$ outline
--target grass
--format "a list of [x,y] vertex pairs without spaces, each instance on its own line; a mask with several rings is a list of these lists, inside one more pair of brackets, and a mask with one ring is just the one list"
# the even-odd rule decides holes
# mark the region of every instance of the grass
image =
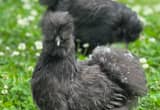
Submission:
[[[32,100],[30,88],[30,81],[33,69],[40,51],[41,49],[41,45],[40,41],[42,36],[40,30],[39,26],[39,22],[43,12],[44,12],[44,8],[39,5],[38,0],[0,0],[0,110],[36,110],[35,105]],[[140,57],[142,61],[142,65],[145,69],[147,80],[147,85],[149,89],[147,95],[139,100],[139,107],[135,110],[160,110],[160,19],[159,21],[160,15],[160,0],[121,0],[121,2],[126,3],[130,7],[134,9],[139,15],[144,23],[145,27],[140,39],[133,43],[129,44],[129,50],[131,51]]]

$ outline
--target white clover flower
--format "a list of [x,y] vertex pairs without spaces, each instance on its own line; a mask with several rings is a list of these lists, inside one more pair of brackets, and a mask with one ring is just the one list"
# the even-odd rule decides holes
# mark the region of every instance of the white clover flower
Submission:
[[31,37],[32,35],[32,34],[27,32],[25,35],[28,37]]
[[147,62],[146,58],[141,58],[139,59],[140,63],[144,64],[148,63]]
[[146,37],[142,35],[141,35],[139,39],[142,40],[144,40]]
[[10,47],[8,46],[6,46],[6,50],[10,50]]
[[13,51],[11,55],[12,56],[16,56],[20,55],[20,52],[18,51]]
[[37,16],[38,14],[36,10],[32,10],[31,13],[32,16]]
[[83,46],[84,48],[88,48],[89,47],[89,43],[84,43]]
[[4,85],[4,89],[8,89],[8,86],[6,85]]
[[23,8],[27,10],[30,10],[32,7],[32,5],[30,1],[28,0],[22,0],[23,4]]
[[80,48],[78,48],[78,52],[82,52],[82,49]]
[[154,43],[155,41],[156,43],[156,39],[152,37],[153,38],[149,38],[149,41]]
[[148,64],[144,64],[141,66],[145,69],[149,68],[149,65]]
[[23,8],[27,10],[30,10],[32,8],[31,4],[30,4],[26,2],[25,4],[24,2]]
[[4,56],[4,52],[0,52],[0,56]]
[[154,13],[155,12],[151,9],[153,8],[148,7],[144,7],[143,12],[144,15],[149,15]]
[[158,4],[153,7],[156,12],[160,12],[160,4]]
[[38,58],[40,55],[40,53],[38,52],[35,54]]
[[139,60],[142,65],[143,68],[145,69],[149,68],[149,64],[148,66],[146,58],[140,58],[140,60]]
[[18,45],[18,49],[21,50],[25,50],[26,48],[26,47],[25,43],[21,43]]
[[17,23],[17,24],[21,26],[25,26],[29,25],[29,22],[27,18],[18,18]]
[[29,16],[27,17],[28,21],[32,21],[36,19],[35,18],[34,16]]
[[140,5],[134,5],[136,6],[132,7],[133,10],[137,12],[140,12],[142,9]]
[[28,71],[33,71],[35,69],[31,66],[29,66],[28,69]]
[[36,49],[38,50],[42,49],[42,42],[40,41],[36,41],[35,44]]
[[6,89],[5,89],[0,92],[4,95],[8,94],[8,90]]

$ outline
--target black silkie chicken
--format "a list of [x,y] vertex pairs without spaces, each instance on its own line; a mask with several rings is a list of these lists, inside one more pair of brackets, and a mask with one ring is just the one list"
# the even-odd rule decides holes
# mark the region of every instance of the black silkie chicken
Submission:
[[[106,51],[100,51],[106,48],[97,48],[93,51],[92,58],[88,60],[81,62],[77,62],[75,55],[75,49],[73,32],[74,30],[73,22],[73,18],[66,12],[57,12],[53,13],[48,11],[45,16],[42,20],[42,31],[44,35],[43,44],[43,49],[40,56],[39,60],[35,68],[32,78],[31,82],[33,98],[40,109],[41,110],[130,110],[133,104],[137,102],[138,96],[143,96],[146,92],[145,79],[144,74],[141,68],[131,64],[136,62],[132,61],[126,65],[130,67],[132,66],[137,70],[122,70],[126,68],[120,67],[117,73],[112,66],[110,71],[108,67],[108,61],[103,59],[108,57]],[[135,76],[141,80],[134,79],[130,76]],[[124,72],[123,76],[118,72]],[[114,59],[119,59],[116,55]],[[116,52],[114,49],[112,53]],[[123,64],[123,58],[121,62]],[[112,63],[112,60],[109,61]],[[114,74],[112,78],[112,74]]]
[[124,5],[111,0],[39,0],[41,4],[48,6],[48,10],[46,11],[55,11],[59,10],[64,11],[69,11],[69,12],[74,19],[75,31],[74,33],[77,40],[78,38],[78,45],[79,43],[81,48],[83,43],[89,43],[89,52],[87,53],[90,53],[92,49],[96,47],[98,45],[103,45],[108,43],[121,42],[126,42],[127,44],[132,41],[136,40],[139,36],[141,31],[142,31],[142,25],[135,12],[128,8]]

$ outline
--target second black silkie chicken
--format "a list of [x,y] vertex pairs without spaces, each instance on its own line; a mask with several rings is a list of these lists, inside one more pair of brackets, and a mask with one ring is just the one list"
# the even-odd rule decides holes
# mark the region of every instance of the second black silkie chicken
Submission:
[[75,40],[79,42],[76,43],[77,48],[79,43],[82,48],[84,47],[82,46],[84,43],[88,43],[89,45],[88,53],[90,53],[94,47],[95,48],[98,45],[102,45],[110,43],[119,42],[126,42],[127,45],[130,42],[135,41],[140,35],[141,30],[142,32],[142,25],[135,12],[134,12],[129,8],[123,4],[110,0],[39,0],[41,4],[45,5],[48,7],[47,11],[68,11],[73,18],[74,20],[75,30],[74,34],[77,40]]
[[[91,59],[85,61],[79,62],[75,59],[74,31],[74,27],[73,18],[66,12],[56,12],[48,11],[45,16],[42,20],[42,31],[44,36],[43,43],[43,48],[38,62],[35,68],[32,78],[31,83],[33,98],[40,110],[132,110],[133,106],[137,101],[138,96],[143,96],[146,92],[146,83],[144,74],[143,70],[140,66],[138,60],[127,52],[110,49],[103,47],[97,48],[93,51]],[[127,55],[129,62],[128,64],[125,59]],[[129,69],[126,67],[122,67],[127,65]],[[113,57],[108,57],[108,54]],[[121,67],[119,63],[124,66]],[[139,79],[133,79],[137,77]]]

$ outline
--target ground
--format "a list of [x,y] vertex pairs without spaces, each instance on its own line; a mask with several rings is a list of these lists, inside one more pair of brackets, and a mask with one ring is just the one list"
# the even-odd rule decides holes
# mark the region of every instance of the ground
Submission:
[[[0,110],[36,110],[35,104],[33,103],[31,94],[30,85],[30,81],[33,69],[35,65],[38,56],[42,47],[41,43],[41,39],[42,35],[39,26],[39,22],[43,12],[44,12],[45,8],[39,5],[37,0],[0,0]],[[139,16],[143,22],[144,26],[144,30],[141,35],[140,39],[133,43],[129,44],[129,50],[131,51],[140,57],[140,61],[145,71],[147,79],[147,85],[149,89],[147,95],[139,100],[139,106],[135,110],[160,110],[160,19],[159,21],[160,15],[160,0],[123,0],[119,1],[126,4],[138,13]],[[84,58],[80,53],[78,58]]]

